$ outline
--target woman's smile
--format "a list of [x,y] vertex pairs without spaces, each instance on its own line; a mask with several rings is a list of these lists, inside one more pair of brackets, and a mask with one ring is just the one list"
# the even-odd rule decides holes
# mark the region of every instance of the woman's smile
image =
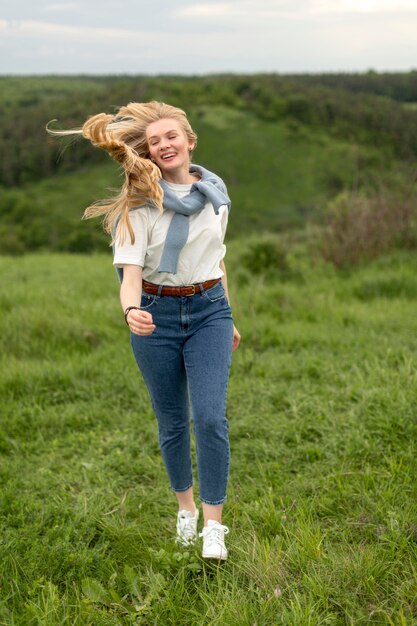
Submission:
[[171,153],[163,154],[162,153],[161,157],[164,161],[171,160],[176,157],[176,153],[170,152]]

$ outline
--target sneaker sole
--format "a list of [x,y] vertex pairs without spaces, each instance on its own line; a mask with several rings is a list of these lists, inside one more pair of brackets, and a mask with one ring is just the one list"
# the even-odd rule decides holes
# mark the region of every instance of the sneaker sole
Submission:
[[208,555],[203,553],[202,556],[202,558],[214,560],[219,560],[226,561],[228,557],[228,555],[220,555],[222,556]]

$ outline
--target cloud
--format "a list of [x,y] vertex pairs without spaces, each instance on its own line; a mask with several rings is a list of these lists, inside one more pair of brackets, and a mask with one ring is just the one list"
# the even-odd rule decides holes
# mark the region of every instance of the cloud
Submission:
[[198,4],[190,5],[178,10],[176,14],[181,17],[221,17],[230,16],[235,13],[236,9],[231,3],[214,3],[212,4]]
[[417,11],[417,0],[304,0],[296,2],[289,2],[285,0],[256,1],[252,0],[236,0],[227,2],[215,2],[189,3],[178,9],[175,14],[180,17],[197,18],[230,18],[242,16],[250,17],[255,20],[261,17],[306,17],[317,14],[334,13],[376,13],[393,12],[398,13],[412,11]]
[[130,40],[146,39],[151,40],[153,36],[152,33],[146,32],[130,31],[125,29],[82,26],[74,26],[45,22],[26,20],[28,21],[15,21],[9,22],[4,20],[0,20],[0,31],[6,36],[19,37],[23,38],[30,37],[48,37],[53,39],[70,38],[93,40],[119,39],[121,40],[132,39]]
[[206,18],[210,19],[225,18],[248,18],[254,21],[264,18],[273,17],[291,17],[296,18],[303,14],[308,5],[308,1],[304,0],[295,5],[287,0],[266,0],[262,1],[246,0],[237,1],[231,2],[191,3],[175,11],[176,16],[182,18]]
[[73,11],[81,9],[82,5],[76,2],[63,2],[61,3],[52,3],[45,6],[44,9],[45,12],[56,12],[63,13]]
[[[2,43],[8,48],[0,60],[0,73],[101,73],[202,73],[208,71],[204,65],[208,58],[218,68],[224,59],[224,51],[227,47],[228,34],[223,32],[202,38],[199,32],[190,33],[185,38],[182,32],[171,33],[168,38],[164,32],[158,32],[85,26],[76,26],[29,20],[13,21],[0,20],[0,31]],[[23,65],[28,69],[18,70]],[[194,52],[190,56],[190,48]]]
[[387,12],[400,14],[402,12],[417,11],[417,5],[416,0],[311,0],[311,10],[313,14],[338,13],[383,13]]
[[0,11],[0,19],[58,23],[66,25],[79,26],[101,27],[135,29],[157,31],[173,28],[171,17],[174,11],[174,6],[182,7],[183,0],[173,3],[169,3],[165,0],[156,0],[150,5],[149,0],[87,0],[83,2],[79,0],[65,0],[61,3],[56,0],[37,0],[33,3],[29,0],[14,0],[10,2],[3,2]]
[[364,69],[411,69],[413,60],[417,58],[417,42],[414,16],[417,9],[417,0],[277,0],[175,0],[154,0],[151,5],[148,0],[76,0],[39,0],[35,3],[24,0],[14,0],[0,8],[0,28],[1,40],[0,73],[175,73],[246,72],[269,71],[286,72],[309,71],[352,71]]

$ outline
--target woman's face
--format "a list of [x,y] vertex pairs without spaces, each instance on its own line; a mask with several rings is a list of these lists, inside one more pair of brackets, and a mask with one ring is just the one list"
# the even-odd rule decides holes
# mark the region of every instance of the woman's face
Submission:
[[149,124],[146,130],[146,136],[151,159],[158,165],[162,172],[162,176],[185,169],[188,174],[190,159],[190,152],[194,147],[194,142],[190,141],[178,121],[174,119],[165,118],[156,121]]

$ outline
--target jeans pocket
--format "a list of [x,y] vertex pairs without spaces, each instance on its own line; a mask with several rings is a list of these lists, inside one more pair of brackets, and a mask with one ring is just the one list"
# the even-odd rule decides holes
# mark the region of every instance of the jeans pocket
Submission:
[[157,300],[157,296],[156,294],[152,294],[142,293],[141,299],[141,303],[140,308],[143,309],[148,309],[151,307],[155,304]]
[[211,302],[215,302],[223,299],[226,297],[224,288],[221,280],[212,287],[207,290],[203,290],[203,295]]

